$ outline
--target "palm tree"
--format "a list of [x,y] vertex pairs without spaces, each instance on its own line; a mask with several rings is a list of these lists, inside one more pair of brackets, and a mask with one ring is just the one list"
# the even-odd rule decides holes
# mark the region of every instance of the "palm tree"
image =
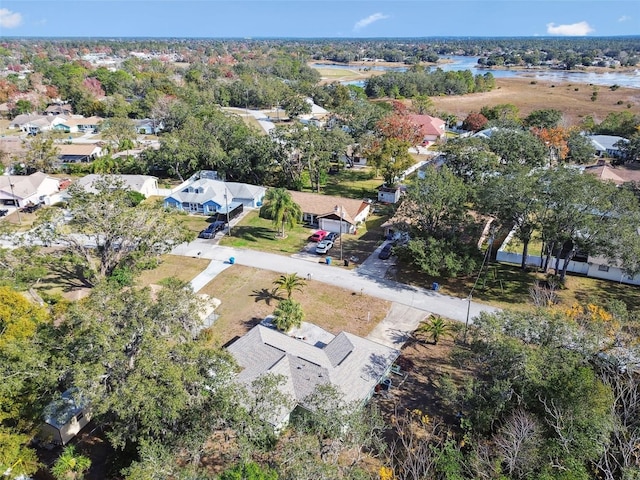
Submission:
[[88,470],[91,464],[91,460],[88,458],[78,453],[73,445],[69,445],[64,450],[53,466],[51,472],[56,479],[61,480],[67,480],[82,479],[86,470]]
[[277,329],[284,332],[288,332],[291,328],[300,326],[304,317],[304,315],[300,303],[290,299],[286,299],[279,302],[278,306],[274,312],[274,318],[273,322]]
[[456,328],[453,324],[445,320],[440,315],[431,315],[427,321],[422,322],[416,330],[415,333],[424,333],[430,336],[434,345],[437,344],[441,337],[453,337]]
[[293,201],[290,193],[285,188],[273,188],[268,190],[264,198],[264,204],[260,212],[262,216],[272,219],[273,223],[280,229],[278,234],[281,238],[285,238],[285,224],[291,228],[295,226],[300,220],[302,216],[302,211],[299,205]]
[[287,292],[287,299],[291,299],[293,291],[296,290],[302,292],[304,286],[306,286],[306,281],[303,279],[297,276],[297,273],[294,273],[286,275],[282,275],[276,280],[272,283],[277,286],[275,290],[277,292],[282,290]]

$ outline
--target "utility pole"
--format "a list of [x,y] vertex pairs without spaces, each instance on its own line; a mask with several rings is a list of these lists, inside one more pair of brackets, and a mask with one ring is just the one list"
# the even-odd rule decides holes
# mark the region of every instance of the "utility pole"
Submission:
[[334,209],[338,214],[339,212],[340,220],[339,240],[340,244],[340,259],[342,262],[343,258],[343,245],[342,241],[343,219],[343,205],[337,206]]
[[229,210],[228,197],[226,192],[225,191],[224,196],[226,207],[226,212],[227,226],[228,236],[231,236],[231,229],[229,215]]
[[12,198],[13,196],[13,202],[16,207],[16,211],[19,225],[21,225],[20,208],[19,204],[16,199],[14,192],[14,185],[12,181],[10,173],[8,173],[8,177]]

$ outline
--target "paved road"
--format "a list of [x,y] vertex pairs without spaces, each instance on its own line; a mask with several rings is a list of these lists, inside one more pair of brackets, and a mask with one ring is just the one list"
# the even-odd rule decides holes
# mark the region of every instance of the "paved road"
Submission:
[[373,275],[367,270],[350,270],[320,262],[318,257],[296,258],[262,252],[214,245],[211,241],[199,239],[179,246],[172,250],[172,254],[212,259],[213,265],[196,277],[197,285],[204,285],[218,273],[222,265],[229,264],[229,259],[233,257],[236,264],[283,273],[296,273],[300,276],[306,278],[310,275],[311,279],[397,303],[420,310],[441,315],[462,322],[466,321],[468,311],[470,321],[482,311],[497,311],[494,307],[473,302],[469,305],[467,300],[441,294],[431,290],[406,285]]

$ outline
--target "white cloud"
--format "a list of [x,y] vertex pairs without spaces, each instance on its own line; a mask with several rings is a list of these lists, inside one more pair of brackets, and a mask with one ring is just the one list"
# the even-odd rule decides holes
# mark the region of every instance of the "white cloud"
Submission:
[[618,22],[623,22],[628,21],[632,19],[633,18],[627,15],[622,15],[618,20]]
[[559,25],[555,25],[555,23],[547,23],[547,33],[551,35],[570,36],[584,36],[594,31],[594,29],[585,21],[572,24]]
[[0,27],[5,28],[14,28],[19,26],[22,22],[22,15],[19,13],[11,11],[5,8],[0,8]]
[[389,16],[381,13],[376,13],[360,20],[354,25],[353,30],[357,31],[377,21],[389,18]]

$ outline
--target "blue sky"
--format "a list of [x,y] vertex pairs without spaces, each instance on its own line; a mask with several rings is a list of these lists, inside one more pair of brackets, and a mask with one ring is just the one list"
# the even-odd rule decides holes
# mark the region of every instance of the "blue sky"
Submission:
[[128,0],[0,0],[0,37],[43,36],[48,37],[357,37],[499,36],[589,36],[640,35],[640,2],[636,0],[390,0],[383,1],[355,0]]

